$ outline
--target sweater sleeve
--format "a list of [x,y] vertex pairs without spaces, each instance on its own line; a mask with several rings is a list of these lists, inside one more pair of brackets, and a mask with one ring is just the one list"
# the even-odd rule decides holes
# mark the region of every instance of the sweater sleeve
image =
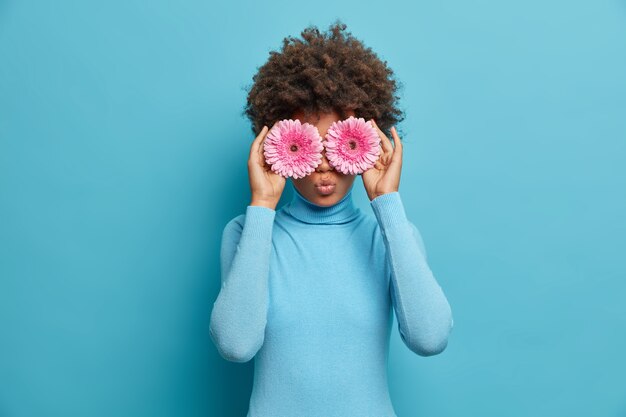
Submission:
[[272,245],[272,232],[276,211],[266,207],[249,205],[245,213],[231,220],[223,229],[220,256],[221,278],[221,287],[217,298],[213,305],[210,321],[210,335],[220,354],[224,359],[235,362],[246,362],[254,357],[263,344],[269,300],[269,289],[268,284],[270,257]]
[[422,238],[416,226],[407,219],[403,204],[399,192],[392,192],[375,197],[370,203],[377,219],[386,249],[386,257],[391,274],[390,278],[391,282],[390,289],[393,306],[397,317],[399,331],[404,344],[412,351],[421,356],[431,356],[441,353],[447,346],[449,334],[453,326],[453,319],[451,309],[446,297],[428,265],[426,252]]

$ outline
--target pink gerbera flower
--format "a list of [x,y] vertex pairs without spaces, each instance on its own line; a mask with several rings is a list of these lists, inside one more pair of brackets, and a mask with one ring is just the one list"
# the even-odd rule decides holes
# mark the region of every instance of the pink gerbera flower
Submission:
[[278,122],[276,126],[268,133],[264,143],[264,155],[267,162],[275,173],[285,177],[302,178],[314,171],[316,167],[322,163],[322,154],[323,146],[322,139],[316,127],[308,123],[302,124],[299,120],[285,119]]
[[335,122],[329,127],[324,144],[326,148],[326,156],[331,164],[339,171],[345,174],[359,174],[374,166],[375,162],[379,158],[381,150],[380,145],[380,138],[376,129],[369,121],[365,122],[364,118],[357,118],[350,116],[347,120]]

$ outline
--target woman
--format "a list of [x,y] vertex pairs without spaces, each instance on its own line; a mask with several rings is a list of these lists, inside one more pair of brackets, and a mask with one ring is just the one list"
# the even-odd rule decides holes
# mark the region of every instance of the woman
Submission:
[[[450,305],[427,264],[425,248],[418,229],[407,219],[399,190],[403,146],[395,127],[391,129],[393,144],[382,130],[398,121],[399,112],[394,106],[395,81],[388,79],[391,71],[367,48],[350,36],[343,37],[344,24],[336,23],[328,38],[312,27],[302,32],[305,42],[286,43],[281,54],[275,53],[258,73],[248,99],[248,113],[256,129],[263,127],[251,145],[248,167],[252,199],[245,212],[231,220],[223,231],[221,251],[221,288],[211,315],[210,334],[221,356],[230,361],[245,362],[255,358],[254,382],[247,417],[359,416],[396,417],[389,395],[387,380],[387,359],[394,310],[403,344],[420,356],[430,356],[444,351],[453,323]],[[322,163],[307,177],[292,179],[295,191],[292,201],[276,209],[287,179],[272,171],[264,158],[263,145],[269,131],[268,124],[288,117],[315,125],[323,138],[331,124],[350,116],[374,119],[383,150],[375,166],[361,174],[373,213],[364,213],[353,204],[352,188],[356,175],[346,175],[332,168],[323,150]]]

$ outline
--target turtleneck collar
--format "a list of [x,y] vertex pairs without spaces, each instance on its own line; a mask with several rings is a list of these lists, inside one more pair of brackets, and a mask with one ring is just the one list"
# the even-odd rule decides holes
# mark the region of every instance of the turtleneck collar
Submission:
[[352,186],[343,198],[336,203],[330,206],[321,206],[311,202],[304,197],[294,186],[294,193],[291,202],[284,207],[289,215],[303,222],[311,224],[339,224],[346,223],[359,216],[360,209],[354,203],[352,196]]

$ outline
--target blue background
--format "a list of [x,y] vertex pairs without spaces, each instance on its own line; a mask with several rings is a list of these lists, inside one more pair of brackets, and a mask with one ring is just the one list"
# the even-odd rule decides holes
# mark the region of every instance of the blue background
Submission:
[[[253,361],[241,365],[222,360],[208,336],[210,312],[219,288],[219,245],[223,226],[250,202],[246,163],[253,135],[242,113],[248,85],[257,69],[288,35],[296,36],[310,23],[324,30],[337,18],[390,65],[402,83],[404,162],[400,189],[408,216],[422,231],[432,269],[452,305],[455,322],[447,350],[435,357],[418,357],[401,344],[395,321],[389,365],[391,394],[399,417],[626,416],[626,263],[626,1],[472,1],[363,3],[358,1],[305,3],[120,1],[104,2],[1,1],[0,11],[0,417],[123,416],[245,416],[252,381]],[[360,177],[354,184],[357,203],[366,210],[369,204]],[[280,204],[292,196],[290,185]]]

